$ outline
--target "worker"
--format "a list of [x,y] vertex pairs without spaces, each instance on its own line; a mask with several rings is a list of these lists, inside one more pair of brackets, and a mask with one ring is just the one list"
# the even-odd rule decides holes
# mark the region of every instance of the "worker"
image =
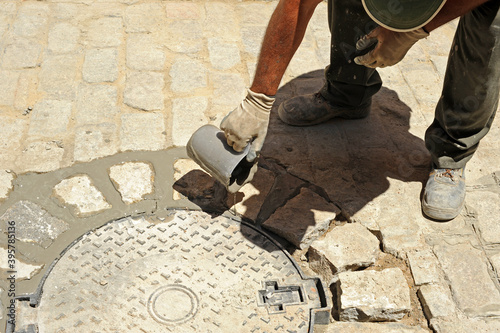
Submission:
[[[295,126],[310,126],[336,118],[358,119],[366,117],[370,112],[372,97],[381,88],[382,82],[376,69],[394,65],[403,59],[407,52],[418,40],[428,37],[433,30],[456,18],[460,19],[449,56],[442,93],[435,110],[435,118],[425,133],[425,144],[431,155],[432,167],[422,198],[422,211],[429,218],[440,221],[446,221],[455,218],[463,208],[465,196],[465,166],[490,128],[498,106],[500,73],[500,0],[329,0],[328,7],[331,42],[330,64],[325,70],[326,83],[318,93],[290,98],[278,107],[279,118],[287,124]],[[289,63],[302,40],[309,21],[320,0],[280,0],[270,19],[262,44],[254,79],[246,97],[239,106],[224,118],[221,125],[229,145],[237,151],[241,151],[252,141],[251,151],[246,158],[251,162],[258,157],[266,136],[270,114],[280,82]]]

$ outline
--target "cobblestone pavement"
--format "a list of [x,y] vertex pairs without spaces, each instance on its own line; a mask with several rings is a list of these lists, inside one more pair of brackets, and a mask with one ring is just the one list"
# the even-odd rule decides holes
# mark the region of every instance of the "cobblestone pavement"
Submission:
[[[385,85],[375,97],[370,117],[360,120],[339,120],[308,128],[287,127],[273,114],[258,173],[253,182],[232,196],[187,158],[183,147],[193,132],[204,123],[219,124],[223,116],[241,101],[253,75],[261,39],[277,1],[225,1],[159,2],[79,0],[30,1],[0,0],[0,230],[1,293],[0,326],[3,330],[10,313],[9,235],[15,234],[16,295],[32,295],[67,248],[87,232],[124,217],[159,215],[166,208],[202,209],[216,215],[233,214],[272,233],[288,249],[306,274],[320,276],[327,285],[332,307],[330,325],[316,325],[315,332],[500,332],[500,213],[500,129],[496,121],[467,167],[467,204],[459,217],[443,224],[422,217],[419,198],[431,164],[422,139],[427,126],[432,122],[434,106],[440,95],[446,61],[456,23],[445,25],[414,46],[400,65],[380,70]],[[293,95],[317,91],[323,84],[323,69],[328,62],[329,40],[325,2],[315,12],[303,42],[286,73],[277,96],[277,105]],[[16,331],[31,330],[29,325],[38,320],[20,309]],[[78,332],[79,323],[62,331]],[[15,233],[9,233],[9,222],[15,225]]]

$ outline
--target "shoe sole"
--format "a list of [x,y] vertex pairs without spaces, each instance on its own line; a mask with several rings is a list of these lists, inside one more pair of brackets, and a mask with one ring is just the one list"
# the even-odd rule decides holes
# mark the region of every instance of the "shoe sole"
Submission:
[[464,206],[464,204],[458,209],[441,209],[432,207],[427,205],[425,201],[422,201],[422,210],[425,216],[434,220],[441,221],[447,221],[451,220],[455,218],[459,215],[462,210]]

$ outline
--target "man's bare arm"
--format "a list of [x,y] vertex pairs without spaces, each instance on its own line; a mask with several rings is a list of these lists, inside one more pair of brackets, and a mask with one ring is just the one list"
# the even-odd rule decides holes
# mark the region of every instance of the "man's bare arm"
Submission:
[[285,71],[298,47],[302,41],[309,21],[316,7],[322,0],[281,0],[278,4],[269,22],[262,45],[261,50],[253,83],[250,89],[257,93],[262,93],[271,96],[275,95]]

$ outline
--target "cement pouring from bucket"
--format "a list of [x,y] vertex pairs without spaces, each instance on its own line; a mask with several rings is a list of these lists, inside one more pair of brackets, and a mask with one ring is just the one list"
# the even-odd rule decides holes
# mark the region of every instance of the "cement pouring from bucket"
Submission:
[[190,139],[186,147],[188,155],[191,158],[207,172],[225,186],[229,192],[234,193],[238,191],[242,186],[251,181],[257,170],[257,158],[252,162],[248,162],[246,158],[251,148],[251,144],[248,144],[246,148],[241,152],[237,152],[230,146],[227,143],[225,135],[220,129],[213,125],[204,125],[195,132]]

